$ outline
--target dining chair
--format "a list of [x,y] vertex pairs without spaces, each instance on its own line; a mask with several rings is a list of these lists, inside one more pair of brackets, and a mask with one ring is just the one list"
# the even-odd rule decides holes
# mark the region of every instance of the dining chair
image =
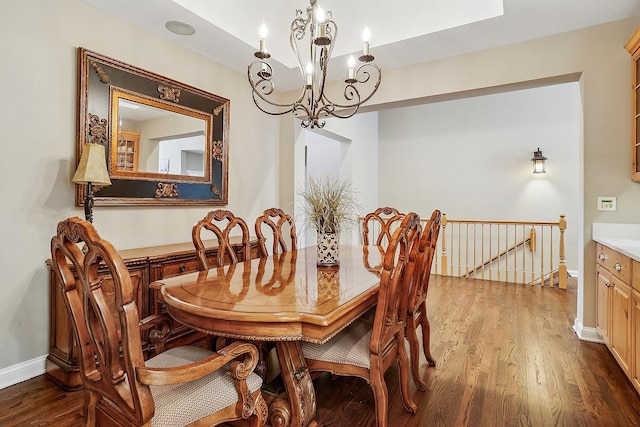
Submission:
[[[297,249],[297,235],[295,223],[290,215],[285,213],[282,209],[273,207],[263,211],[263,214],[257,217],[255,223],[255,231],[258,241],[258,257],[261,258],[257,275],[258,290],[264,293],[280,293],[285,288],[280,284],[275,282],[274,275],[281,270],[282,264],[285,258],[282,254]],[[267,382],[280,374],[280,370],[275,353],[275,344],[271,342],[264,342],[254,341],[253,343],[259,350],[261,355],[260,359],[263,364],[259,368],[259,372],[263,375],[263,379]],[[274,267],[272,279],[262,284],[265,262],[262,261],[269,256],[273,256]]]
[[412,374],[416,387],[422,391],[426,390],[426,385],[422,380],[419,373],[420,353],[420,345],[417,334],[417,328],[421,326],[422,336],[422,347],[428,366],[435,366],[436,362],[430,351],[430,324],[428,319],[426,302],[430,275],[440,229],[441,215],[440,210],[434,210],[424,228],[420,237],[417,254],[411,254],[416,256],[416,261],[410,265],[409,272],[411,276],[408,295],[407,318],[405,335],[409,342]]
[[141,320],[135,298],[136,293],[126,266],[116,249],[110,243],[99,236],[92,224],[75,216],[61,222],[57,225],[57,234],[51,239],[51,253],[54,267],[72,323],[78,354],[80,375],[85,395],[83,418],[85,426],[152,426],[214,425],[237,420],[250,420],[250,426],[261,426],[266,422],[267,407],[261,393],[262,379],[253,372],[259,355],[251,344],[236,342],[216,352],[193,346],[183,346],[172,348],[144,361],[141,337],[141,326],[170,320],[166,315],[152,316],[156,321]]
[[[258,241],[258,257],[266,257],[297,248],[297,236],[295,223],[290,215],[287,214],[282,210],[276,207],[264,210],[262,215],[258,217],[255,222],[255,230]],[[271,231],[270,235],[265,235],[264,228]],[[268,250],[268,246],[271,246],[271,251]],[[271,244],[267,245],[268,240]],[[286,244],[289,240],[289,246]],[[288,239],[284,237],[288,235]]]
[[329,372],[335,375],[354,376],[362,378],[370,384],[374,397],[377,425],[383,427],[388,426],[388,391],[384,378],[385,371],[394,363],[399,364],[399,377],[401,396],[406,410],[415,414],[417,408],[411,398],[408,387],[409,375],[409,363],[405,347],[405,319],[407,314],[406,297],[408,278],[406,274],[410,252],[420,238],[420,220],[417,214],[411,213],[406,215],[401,224],[393,233],[385,253],[374,318],[372,322],[364,318],[358,319],[324,344],[302,342],[302,349],[309,372]]
[[[204,243],[202,238],[203,230],[207,230],[213,233],[218,242],[218,246],[216,258],[216,267],[223,266],[225,263],[234,264],[239,261],[235,248],[237,246],[241,247],[242,261],[250,259],[250,240],[249,231],[246,222],[241,218],[236,216],[228,210],[219,209],[208,212],[203,219],[199,220],[192,228],[192,240],[196,250],[197,260],[197,268],[200,270],[206,270],[210,268],[209,262],[206,252],[207,248]],[[230,239],[231,235],[239,229],[241,242],[237,244],[232,243]]]
[[374,245],[386,247],[392,236],[394,229],[398,227],[404,216],[400,211],[392,207],[381,207],[372,212],[365,215],[362,225],[362,237],[363,245]]

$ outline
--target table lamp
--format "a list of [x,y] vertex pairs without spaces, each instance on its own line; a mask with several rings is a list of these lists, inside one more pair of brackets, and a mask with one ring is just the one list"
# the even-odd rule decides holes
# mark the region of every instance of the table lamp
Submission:
[[111,185],[111,183],[106,166],[105,148],[104,145],[95,143],[85,143],[83,146],[81,157],[76,171],[71,181],[76,184],[87,184],[87,193],[84,201],[85,219],[90,222],[94,221],[92,212],[93,204],[93,195],[92,186],[93,184],[105,186]]

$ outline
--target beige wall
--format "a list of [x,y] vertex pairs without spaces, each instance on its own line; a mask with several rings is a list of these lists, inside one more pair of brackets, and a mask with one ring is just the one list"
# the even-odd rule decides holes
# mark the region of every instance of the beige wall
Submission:
[[[0,369],[41,356],[48,353],[48,276],[43,262],[49,257],[49,242],[58,221],[72,215],[83,217],[83,209],[74,207],[74,187],[70,182],[75,166],[76,94],[76,48],[81,46],[230,99],[229,209],[247,218],[254,218],[266,208],[279,204],[278,193],[279,173],[278,168],[278,122],[258,111],[250,99],[246,75],[231,71],[172,43],[164,41],[79,0],[42,0],[16,1],[0,0],[0,39],[0,78],[3,100],[0,104],[0,141],[2,151],[0,220],[2,224],[2,246],[0,260],[2,298],[0,298]],[[190,240],[191,225],[208,211],[207,207],[172,208],[142,207],[95,207],[94,222],[100,234],[120,249]]]

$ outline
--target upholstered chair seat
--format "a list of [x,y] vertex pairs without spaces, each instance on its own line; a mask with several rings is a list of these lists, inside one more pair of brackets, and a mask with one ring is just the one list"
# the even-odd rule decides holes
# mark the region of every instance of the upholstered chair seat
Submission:
[[[151,422],[152,427],[167,427],[184,426],[206,417],[210,414],[219,411],[238,402],[238,397],[236,393],[228,393],[234,389],[234,379],[229,373],[228,365],[202,378],[185,383],[166,385],[155,385],[149,386],[156,406],[156,410]],[[144,365],[148,368],[167,368],[178,367],[199,361],[215,353],[213,351],[193,346],[183,346],[170,349],[146,361]],[[255,373],[251,373],[246,380],[248,390],[252,394],[256,394],[262,385],[262,378]]]
[[372,325],[371,321],[364,319],[359,319],[342,331],[335,337],[325,344],[303,343],[302,347],[305,357],[310,359],[346,365],[351,365],[368,369],[370,368],[370,354],[369,345],[371,337]]

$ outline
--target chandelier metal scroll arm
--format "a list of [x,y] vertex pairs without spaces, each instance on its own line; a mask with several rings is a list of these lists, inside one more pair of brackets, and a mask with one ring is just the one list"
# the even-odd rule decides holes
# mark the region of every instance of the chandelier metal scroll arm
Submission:
[[252,92],[252,98],[259,109],[267,114],[278,115],[292,112],[297,116],[302,116],[302,127],[324,127],[326,117],[347,118],[353,116],[362,104],[368,101],[376,93],[381,81],[381,69],[371,62],[375,59],[369,52],[368,31],[365,27],[363,55],[359,57],[363,64],[354,69],[354,64],[350,62],[342,96],[342,103],[336,103],[328,97],[325,91],[333,86],[326,83],[329,61],[332,55],[338,32],[338,25],[333,21],[331,11],[325,12],[318,5],[318,0],[309,0],[309,5],[306,10],[296,9],[296,15],[290,26],[290,46],[295,56],[303,85],[295,102],[285,104],[272,101],[269,97],[275,93],[275,85],[272,80],[274,69],[265,61],[270,57],[265,46],[266,28],[263,35],[261,30],[260,50],[254,54],[259,59],[248,66],[248,78]]
[[[346,100],[356,99],[356,102],[352,103],[341,104],[334,101],[331,102],[338,108],[349,108],[358,107],[366,102],[373,97],[373,96],[377,91],[381,82],[381,69],[376,64],[370,63],[364,63],[358,67],[355,74],[356,76],[356,82],[348,84],[345,86],[343,95]],[[370,92],[367,96],[361,99],[360,90],[359,92],[354,84],[363,84],[371,80],[372,75],[368,70],[371,67],[377,76],[377,80]],[[353,90],[357,94],[350,96],[349,94],[349,90]],[[351,117],[352,114],[342,118]]]
[[[273,69],[265,60],[259,59],[255,59],[248,67],[247,75],[249,83],[251,87],[253,101],[259,109],[264,112],[271,115],[281,115],[294,111],[294,106],[302,101],[304,97],[304,89],[300,94],[293,102],[287,103],[279,103],[267,98],[275,91],[275,85],[272,80],[273,74]],[[276,108],[279,111],[271,111],[266,109],[266,106],[261,105],[260,101]],[[264,72],[266,67],[266,72]]]

